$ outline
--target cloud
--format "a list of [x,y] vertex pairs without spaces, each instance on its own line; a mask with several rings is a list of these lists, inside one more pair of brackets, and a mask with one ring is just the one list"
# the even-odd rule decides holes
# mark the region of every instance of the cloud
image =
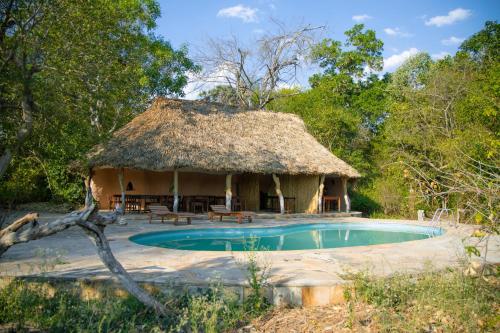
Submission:
[[258,9],[249,7],[240,4],[235,6],[231,7],[224,8],[218,11],[217,17],[223,17],[238,18],[242,20],[246,23],[253,22],[257,21],[257,13]]
[[359,14],[361,15],[356,15],[352,16],[352,20],[356,21],[357,22],[363,22],[367,20],[372,18],[372,17],[366,14]]
[[387,35],[393,36],[404,37],[411,37],[412,35],[412,34],[402,31],[398,28],[397,27],[395,28],[385,28],[384,31]]
[[440,27],[445,25],[449,25],[459,21],[464,20],[470,16],[471,16],[472,12],[471,10],[460,8],[458,8],[448,12],[448,15],[442,16],[436,16],[431,18],[425,22],[425,25],[430,26],[435,26]]
[[461,44],[461,43],[466,39],[457,37],[453,36],[449,37],[451,38],[441,40],[441,43],[448,46]]
[[445,51],[441,51],[441,52],[434,54],[431,55],[431,58],[435,60],[439,60],[451,55],[450,53]]
[[419,51],[417,48],[411,48],[409,49],[404,51],[398,54],[395,54],[389,57],[384,59],[384,71],[390,71],[394,70],[401,65],[405,61],[412,56],[416,55]]

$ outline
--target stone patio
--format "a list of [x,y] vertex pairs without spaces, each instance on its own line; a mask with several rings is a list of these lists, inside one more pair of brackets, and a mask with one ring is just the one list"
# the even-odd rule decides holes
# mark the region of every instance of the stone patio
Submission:
[[[463,239],[471,234],[474,228],[468,225],[460,225],[456,228],[444,226],[446,233],[438,237],[422,240],[390,244],[315,250],[255,252],[260,265],[270,268],[269,282],[275,288],[284,288],[288,294],[296,292],[302,295],[296,296],[304,301],[304,293],[308,295],[315,294],[324,298],[330,298],[339,293],[335,288],[344,283],[346,274],[366,270],[373,274],[384,276],[399,272],[414,272],[426,269],[438,269],[458,265],[464,257]],[[220,252],[176,250],[138,245],[128,240],[130,236],[144,232],[198,228],[259,227],[269,227],[288,224],[301,224],[309,222],[343,222],[420,224],[416,221],[398,220],[378,220],[355,217],[330,218],[256,219],[254,223],[238,225],[233,222],[212,222],[205,219],[195,219],[192,225],[175,226],[171,223],[147,223],[146,215],[127,215],[127,226],[113,225],[105,229],[115,256],[137,281],[155,284],[193,286],[208,286],[215,283],[242,287],[246,286],[245,263],[248,259],[248,252]],[[97,256],[93,245],[80,228],[74,227],[60,233],[40,240],[14,246],[6,252],[0,261],[0,276],[43,276],[55,278],[106,280],[112,277]],[[500,238],[490,240],[488,260],[495,263],[500,262]],[[41,221],[59,217],[59,215],[42,215]],[[325,294],[325,287],[330,293]]]

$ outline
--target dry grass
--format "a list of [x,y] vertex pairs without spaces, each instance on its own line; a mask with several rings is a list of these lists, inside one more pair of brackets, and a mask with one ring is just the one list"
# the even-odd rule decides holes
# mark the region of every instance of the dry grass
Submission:
[[359,177],[359,173],[320,144],[308,133],[302,120],[296,115],[255,110],[243,110],[215,103],[157,98],[151,107],[115,133],[107,144],[98,146],[89,155],[91,167],[133,168],[142,170],[163,171],[178,169],[206,172],[239,172],[290,174],[324,174],[351,177]]
[[428,333],[461,332],[500,332],[500,281],[498,273],[485,278],[466,276],[459,269],[454,271],[430,272],[414,276],[408,275],[398,275],[388,278],[376,278],[365,275],[354,276],[355,296],[350,297],[351,301],[343,305],[308,308],[284,309],[276,309],[252,322],[252,327],[248,327],[247,332],[366,332],[424,332]]
[[[319,332],[323,333],[346,332],[377,332],[376,327],[372,318],[373,314],[373,308],[365,304],[357,304],[353,310],[353,314],[349,311],[347,306],[343,305],[304,308],[284,309],[277,309],[253,322],[253,327],[257,332],[268,333],[274,332],[279,333],[314,333]],[[355,318],[351,323],[351,318]]]

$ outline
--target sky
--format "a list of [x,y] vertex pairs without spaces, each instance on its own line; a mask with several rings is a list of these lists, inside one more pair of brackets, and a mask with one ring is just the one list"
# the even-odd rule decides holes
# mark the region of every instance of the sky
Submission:
[[[441,58],[448,54],[454,54],[462,41],[481,29],[488,20],[500,20],[500,0],[451,1],[447,0],[416,0],[410,1],[376,0],[308,0],[260,0],[246,1],[160,0],[161,14],[156,32],[171,42],[174,47],[187,46],[193,56],[206,45],[208,38],[227,38],[234,35],[249,45],[256,41],[262,33],[272,29],[270,18],[276,19],[292,28],[307,24],[314,26],[326,26],[318,37],[344,40],[344,32],[357,23],[363,23],[367,28],[375,30],[377,37],[384,41],[384,71],[392,72],[410,56],[424,50],[436,59]],[[307,79],[315,70],[305,67],[298,76],[299,85],[307,86]],[[186,90],[188,97],[194,98],[197,94],[191,84]]]

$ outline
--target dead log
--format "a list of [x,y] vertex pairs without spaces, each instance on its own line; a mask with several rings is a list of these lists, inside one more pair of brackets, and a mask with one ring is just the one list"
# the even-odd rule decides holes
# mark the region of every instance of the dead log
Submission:
[[97,225],[88,221],[80,221],[76,224],[83,229],[96,246],[98,255],[104,264],[109,270],[121,283],[123,287],[145,305],[153,309],[157,313],[161,315],[166,315],[166,310],[164,306],[141,288],[133,279],[114,256],[107,240],[104,234],[104,225]]
[[98,213],[94,204],[82,210],[73,212],[59,219],[43,224],[28,224],[38,219],[38,214],[34,213],[28,214],[12,223],[8,226],[0,230],[0,257],[13,245],[39,239],[59,232],[73,226],[78,226],[82,228],[96,246],[98,255],[103,263],[109,270],[115,278],[119,280],[124,288],[146,306],[154,310],[159,315],[164,317],[167,313],[166,308],[159,302],[145,291],[137,284],[114,256],[104,233],[105,226],[115,223],[119,220],[120,210],[107,214]]

